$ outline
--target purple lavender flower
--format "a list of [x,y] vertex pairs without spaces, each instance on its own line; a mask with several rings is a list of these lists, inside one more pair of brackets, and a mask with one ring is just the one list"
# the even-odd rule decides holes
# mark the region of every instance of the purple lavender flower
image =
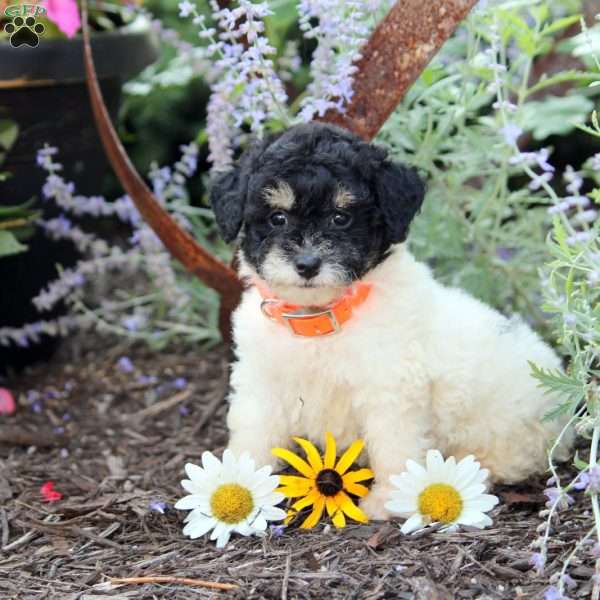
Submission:
[[568,573],[564,573],[561,578],[561,581],[566,585],[567,589],[572,590],[577,587],[577,583]]
[[513,123],[509,122],[504,126],[500,130],[500,134],[501,133],[507,145],[515,146],[519,137],[524,132],[520,127]]
[[135,368],[132,362],[129,357],[123,356],[118,360],[117,365],[120,370],[124,373],[129,373],[134,372]]
[[573,504],[574,500],[571,496],[564,492],[559,490],[555,487],[549,487],[544,490],[544,493],[548,499],[546,506],[549,508],[556,506],[556,508],[561,509],[566,509],[571,504]]
[[586,489],[589,484],[590,479],[589,475],[587,471],[583,471],[578,474],[572,486],[575,489],[580,491]]
[[566,596],[562,595],[558,588],[555,586],[551,586],[545,591],[544,596],[544,600],[572,600]]
[[179,16],[185,18],[189,16],[195,12],[195,5],[188,0],[183,0],[178,6],[180,11]]
[[190,408],[185,405],[180,405],[178,409],[179,414],[184,417],[189,415],[190,413]]
[[550,155],[550,150],[547,148],[543,148],[535,153],[535,159],[541,169],[545,172],[554,172],[555,170],[554,166],[547,161]]
[[282,524],[278,525],[270,525],[269,527],[271,535],[274,538],[278,538],[282,536],[286,528],[286,526]]
[[600,493],[600,468],[597,464],[589,469],[588,474],[589,472],[587,491],[594,493]]
[[166,509],[168,508],[168,504],[166,502],[162,501],[152,501],[148,506],[149,509],[160,513],[161,514],[165,514]]
[[158,380],[156,376],[150,375],[151,376],[142,374],[137,377],[136,380],[139,384],[146,385],[153,385],[158,382]]
[[188,386],[188,382],[186,378],[184,377],[177,377],[173,382],[173,386],[177,389],[181,390],[186,388]]
[[532,190],[536,190],[540,189],[543,185],[551,180],[553,176],[551,172],[542,172],[544,173],[534,175],[528,187]]
[[546,560],[543,554],[538,552],[534,552],[529,559],[529,563],[539,574],[543,573],[546,561]]
[[517,251],[513,248],[502,247],[500,246],[496,248],[496,256],[505,263],[513,259]]

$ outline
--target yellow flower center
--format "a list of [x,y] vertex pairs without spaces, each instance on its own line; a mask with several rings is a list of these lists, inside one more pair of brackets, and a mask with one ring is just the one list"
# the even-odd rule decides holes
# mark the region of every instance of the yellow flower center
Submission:
[[252,496],[248,489],[238,484],[221,484],[213,493],[210,500],[211,511],[214,517],[225,523],[232,524],[240,522],[249,515],[254,507]]
[[453,486],[443,483],[431,484],[423,490],[418,498],[418,507],[421,514],[430,517],[432,522],[452,523],[459,517],[462,511],[463,503],[462,499],[459,493]]

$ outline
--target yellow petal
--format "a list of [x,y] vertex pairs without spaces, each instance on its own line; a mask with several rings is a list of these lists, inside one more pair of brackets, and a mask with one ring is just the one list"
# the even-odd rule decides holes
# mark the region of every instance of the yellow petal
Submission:
[[305,529],[313,528],[318,522],[323,512],[325,505],[325,496],[319,496],[314,505],[313,510],[311,513],[299,527]]
[[345,514],[352,519],[358,522],[363,523],[368,523],[368,517],[364,514],[362,510],[356,506],[350,498],[343,491],[338,493],[335,497],[336,501]]
[[304,477],[285,475],[279,475],[279,479],[280,485],[284,486],[295,485],[312,485],[312,481]]
[[290,498],[298,497],[300,496],[304,496],[310,492],[311,487],[296,486],[292,485],[293,486],[282,486],[276,489],[277,492],[282,493],[285,497]]
[[326,505],[329,516],[330,516],[335,527],[339,528],[343,528],[346,524],[346,520],[343,511],[339,507],[335,501],[333,497],[326,497]]
[[329,469],[333,469],[335,465],[336,451],[336,445],[335,440],[333,436],[330,432],[326,432],[325,437],[326,441],[324,459],[324,468]]
[[288,476],[279,476],[281,485],[277,490],[278,492],[282,493],[287,497],[293,497],[306,495],[314,486],[314,482],[308,479],[302,477]]
[[365,496],[369,491],[367,487],[361,484],[350,482],[344,485],[344,490],[359,497]]
[[286,526],[291,522],[293,521],[297,514],[295,511],[289,510],[283,522]]
[[296,511],[299,511],[308,506],[315,503],[322,496],[317,489],[314,489],[304,497],[294,503],[291,508]]
[[355,483],[374,478],[374,472],[367,468],[363,468],[358,470],[347,473],[343,475],[343,481],[345,486],[349,483]]
[[293,440],[303,448],[306,454],[309,463],[312,468],[317,472],[323,470],[323,464],[319,453],[316,447],[309,441],[305,439],[297,437],[293,437]]
[[362,450],[364,446],[364,441],[361,439],[354,441],[341,457],[336,466],[335,469],[342,476],[355,461]]
[[275,456],[285,461],[306,477],[315,480],[316,474],[309,464],[301,458],[289,450],[282,448],[273,448],[271,452]]

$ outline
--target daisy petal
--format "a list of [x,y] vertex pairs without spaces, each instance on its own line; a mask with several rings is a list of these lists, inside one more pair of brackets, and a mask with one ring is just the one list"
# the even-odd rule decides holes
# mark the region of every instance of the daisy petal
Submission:
[[175,503],[174,508],[181,510],[189,510],[193,509],[198,508],[207,504],[205,496],[197,495],[189,495],[182,498]]
[[267,527],[267,521],[263,515],[259,513],[252,523],[250,527],[259,531],[265,531]]
[[396,513],[400,515],[410,515],[414,513],[418,509],[417,502],[402,501],[393,499],[389,500],[384,504],[385,508],[391,512]]
[[209,517],[197,517],[190,520],[184,528],[183,531],[184,535],[188,536],[192,539],[196,539],[206,534],[211,528],[215,526],[217,522],[216,519]]
[[220,461],[209,451],[204,451],[202,455],[202,465],[208,476],[212,477],[221,471],[222,465]]
[[442,481],[441,477],[443,477],[444,471],[444,467],[445,463],[442,454],[437,450],[428,450],[426,458],[427,471],[432,482],[437,482]]
[[206,476],[206,472],[199,466],[192,463],[187,463],[184,468],[186,473],[190,480],[195,481],[204,479]]
[[306,477],[311,479],[315,479],[316,475],[315,471],[311,468],[309,464],[301,458],[287,449],[281,448],[275,448],[271,450],[273,455],[285,461]]
[[271,506],[266,506],[262,508],[262,513],[264,518],[270,521],[277,521],[285,519],[286,513],[284,510],[277,507]]
[[421,515],[417,513],[413,515],[403,524],[401,528],[401,533],[408,534],[414,531],[423,527],[424,523],[423,519]]
[[362,450],[364,446],[364,441],[361,439],[357,439],[359,440],[354,441],[341,457],[336,465],[335,469],[340,475],[344,475],[351,465],[355,462]]

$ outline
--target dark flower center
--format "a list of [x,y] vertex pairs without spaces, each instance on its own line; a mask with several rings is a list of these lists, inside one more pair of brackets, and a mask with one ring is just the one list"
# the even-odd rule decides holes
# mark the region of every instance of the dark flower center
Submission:
[[325,469],[320,471],[317,476],[316,483],[318,489],[324,496],[333,496],[343,489],[343,481],[341,476],[334,469]]

